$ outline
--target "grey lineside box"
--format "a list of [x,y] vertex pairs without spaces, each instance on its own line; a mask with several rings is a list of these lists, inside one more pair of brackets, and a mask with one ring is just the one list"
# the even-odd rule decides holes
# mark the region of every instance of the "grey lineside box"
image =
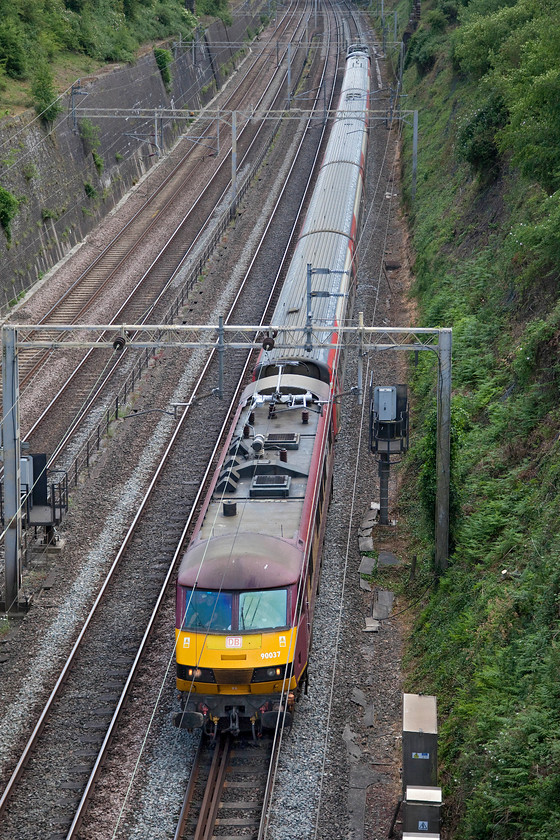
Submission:
[[440,813],[442,801],[442,795],[441,788],[437,787],[407,786],[404,804],[404,812],[403,831],[412,833],[417,832],[425,832],[431,835],[439,836],[440,828]]
[[425,695],[403,694],[403,755],[402,770],[403,798],[408,786],[415,786],[434,787],[437,783],[437,704],[435,696]]

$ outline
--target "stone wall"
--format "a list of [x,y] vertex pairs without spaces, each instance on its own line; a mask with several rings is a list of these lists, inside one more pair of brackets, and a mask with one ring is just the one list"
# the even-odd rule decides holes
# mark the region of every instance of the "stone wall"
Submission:
[[[154,129],[155,120],[142,120],[131,116],[88,120],[85,129],[93,130],[94,155],[90,144],[84,138],[84,121],[80,119],[80,107],[107,109],[162,108],[197,109],[208,103],[243,57],[240,45],[260,29],[262,0],[254,0],[244,5],[231,27],[225,27],[221,21],[214,22],[207,30],[199,32],[194,42],[169,44],[174,60],[170,68],[173,80],[166,91],[152,51],[132,65],[120,66],[94,77],[81,79],[64,101],[64,111],[50,129],[30,113],[0,122],[0,185],[20,200],[19,208],[11,223],[11,244],[0,227],[0,310],[4,311],[87,235],[137,181],[158,160]],[[158,147],[167,151],[186,126],[183,120],[167,121],[164,125],[158,120]]]

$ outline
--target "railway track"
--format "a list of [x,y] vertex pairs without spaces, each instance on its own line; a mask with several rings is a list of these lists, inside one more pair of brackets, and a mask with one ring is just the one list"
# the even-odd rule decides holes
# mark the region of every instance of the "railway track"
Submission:
[[[177,225],[167,243],[140,278],[132,292],[111,318],[110,323],[141,323],[170,320],[169,303],[171,290],[175,290],[181,272],[192,263],[186,283],[188,289],[195,283],[210,249],[203,249],[203,260],[197,253],[197,244],[202,240],[210,225],[216,222],[216,209],[224,204],[230,184],[229,160],[224,159],[208,186]],[[68,469],[68,465],[61,461],[61,454],[81,424],[89,409],[108,386],[116,368],[127,364],[127,351],[112,358],[108,354],[90,350],[81,360],[77,360],[69,376],[24,436],[34,451],[46,451],[51,453],[49,464]],[[244,126],[239,138],[240,172],[246,164],[245,183],[249,183],[250,178],[270,144],[279,125],[272,126],[265,120],[253,126],[249,122]],[[283,77],[280,73],[280,85],[276,82],[272,107],[277,108],[283,97]],[[65,431],[63,436],[51,419],[54,411],[63,421]],[[219,220],[218,235],[227,225],[229,215],[227,208]],[[259,106],[272,96],[270,81],[259,101]],[[304,37],[305,29],[303,18],[299,17],[298,24],[299,38]],[[192,232],[200,226],[203,232],[193,238]],[[60,407],[62,400],[65,406],[63,414]]]
[[[101,318],[106,322],[142,322],[164,318],[171,289],[176,289],[181,274],[191,263],[191,270],[185,282],[187,288],[193,285],[217,238],[211,228],[218,226],[223,230],[230,217],[217,211],[225,203],[230,183],[229,163],[227,142],[222,144],[221,159],[209,182],[194,200],[190,199],[188,209],[175,220],[173,230],[166,243],[151,260],[148,268],[135,280],[132,290],[110,318]],[[185,184],[192,180],[193,153],[187,153],[175,166],[148,206],[136,215],[116,239],[78,280],[56,306],[45,316],[44,323],[71,323],[83,319],[88,312],[94,324],[91,306],[100,299],[101,292],[124,268],[124,261],[130,261],[157,224],[169,223],[168,209],[180,196],[184,204]],[[72,353],[73,369],[62,386],[57,387],[53,397],[23,436],[35,450],[59,454],[60,449],[57,428],[50,418],[55,409],[66,429],[77,424],[97,398],[110,379],[115,367],[124,365],[126,353],[112,361],[97,351],[93,360],[91,350],[83,359]],[[253,125],[249,122],[240,127],[238,142],[241,168],[247,167],[246,180],[251,174],[250,159],[257,165],[272,137],[272,126],[264,122]],[[223,107],[234,108],[247,102],[248,90],[254,90],[255,74],[262,74],[263,49],[245,77],[241,92],[229,95]],[[277,69],[269,78],[259,102],[264,107],[267,100],[277,107],[284,80],[284,71]],[[28,382],[38,369],[38,363],[22,352],[22,383]],[[294,28],[302,39],[304,32],[301,13]],[[63,411],[60,406],[71,386],[73,394]],[[84,303],[84,290],[89,288],[88,303]],[[204,241],[211,238],[210,248],[204,246]]]
[[[62,671],[0,801],[7,837],[17,825],[19,838],[35,837],[38,829],[45,830],[55,822],[62,838],[76,836],[107,749],[114,732],[160,605],[166,594],[171,574],[185,534],[185,526],[197,505],[196,487],[203,487],[212,459],[204,468],[193,460],[193,450],[188,443],[197,439],[199,428],[205,428],[209,439],[219,438],[218,422],[225,418],[222,429],[228,424],[225,408],[220,411],[195,402],[196,394],[208,390],[201,374],[198,389],[190,391],[191,407],[181,420],[167,449],[165,464],[152,482],[139,511],[118,552],[111,575],[105,584],[74,646],[72,658]],[[264,298],[270,303],[272,292],[263,289],[262,279],[253,262],[253,285],[237,297],[231,312],[232,321],[256,321],[253,312],[266,310]],[[131,599],[132,581],[143,581],[132,614],[123,615],[122,605]],[[241,384],[245,380],[247,359],[237,358],[228,366],[232,382],[236,371]],[[174,496],[173,515],[169,515],[169,499],[164,490],[170,487],[181,488]],[[204,373],[215,382],[216,362],[209,359]],[[115,638],[124,640],[116,657]],[[168,524],[162,536],[159,525],[163,520]],[[231,389],[226,396],[226,406],[234,395]],[[193,479],[186,484],[183,479],[186,471]]]
[[[213,126],[209,125],[201,130],[199,140],[195,145],[183,144],[178,154],[173,154],[171,171],[150,195],[142,206],[103,249],[94,261],[78,276],[74,282],[39,321],[40,325],[57,324],[71,324],[83,319],[105,289],[123,274],[139,249],[162,222],[169,224],[168,216],[191,181],[205,154],[202,144],[205,139],[209,139]],[[278,73],[269,71],[266,44],[260,45],[249,67],[245,69],[241,82],[230,91],[220,107],[225,111],[248,106],[248,94],[253,91],[256,77],[264,74],[268,81],[260,102],[265,98]],[[209,193],[205,188],[195,200],[180,224],[183,229],[187,219],[195,232],[191,245],[202,236],[203,226],[197,225],[195,215],[206,218],[201,199]],[[20,375],[23,386],[37,370],[48,354],[22,352],[20,360]],[[269,46],[276,37],[291,38],[301,23],[302,13],[296,22],[288,8],[267,42]],[[225,122],[221,132],[221,152],[216,157],[221,167],[231,154],[231,132]],[[184,244],[175,233],[171,239],[182,258],[185,253]],[[160,264],[162,259],[155,259],[155,263]],[[211,180],[217,180],[214,172]]]
[[215,743],[202,738],[190,776],[174,840],[203,840],[214,837],[238,837],[244,840],[258,840],[267,783],[275,757],[274,742],[272,738],[264,738],[257,742],[251,740],[235,739],[230,734],[222,734]]

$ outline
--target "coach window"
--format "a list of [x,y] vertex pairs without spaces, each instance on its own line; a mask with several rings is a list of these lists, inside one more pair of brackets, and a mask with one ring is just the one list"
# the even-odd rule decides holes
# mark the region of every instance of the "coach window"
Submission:
[[192,590],[186,589],[186,613],[183,628],[196,629],[212,631],[228,631],[232,629],[232,604],[233,598],[232,593],[196,589]]
[[315,528],[317,535],[319,534],[321,525],[322,515],[322,509],[320,505],[319,505],[316,510],[315,519]]
[[287,589],[241,592],[239,596],[239,630],[255,630],[287,626]]

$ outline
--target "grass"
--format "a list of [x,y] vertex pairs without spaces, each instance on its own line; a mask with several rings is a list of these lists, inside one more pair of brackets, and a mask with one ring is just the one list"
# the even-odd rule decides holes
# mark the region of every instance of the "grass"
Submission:
[[[70,88],[78,79],[86,76],[93,75],[101,70],[106,70],[107,65],[102,62],[96,61],[86,56],[66,53],[59,57],[53,68],[55,76],[55,84],[59,94],[61,94]],[[33,107],[33,101],[31,95],[31,80],[22,81],[5,77],[0,95],[0,116],[16,116]]]

